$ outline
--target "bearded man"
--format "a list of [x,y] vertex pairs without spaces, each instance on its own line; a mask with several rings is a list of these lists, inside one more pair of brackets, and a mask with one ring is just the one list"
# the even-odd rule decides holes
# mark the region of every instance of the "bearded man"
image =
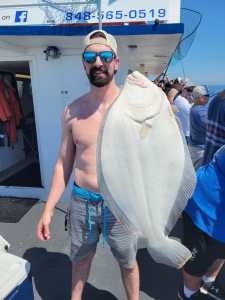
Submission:
[[119,60],[116,41],[113,36],[102,30],[96,30],[85,36],[82,57],[83,66],[91,85],[89,92],[74,101],[66,107],[62,116],[62,136],[59,156],[56,163],[51,187],[47,201],[37,227],[37,237],[41,240],[49,240],[51,236],[49,227],[53,217],[55,207],[63,193],[73,171],[74,183],[72,191],[72,197],[69,209],[69,230],[71,238],[72,284],[72,300],[81,300],[84,287],[88,277],[92,261],[95,254],[101,231],[104,234],[113,254],[120,266],[122,278],[128,300],[139,300],[139,272],[136,260],[137,246],[137,236],[128,232],[104,204],[104,200],[99,191],[96,172],[96,156],[97,138],[102,121],[107,110],[120,94],[120,90],[115,81],[114,77],[119,65]]

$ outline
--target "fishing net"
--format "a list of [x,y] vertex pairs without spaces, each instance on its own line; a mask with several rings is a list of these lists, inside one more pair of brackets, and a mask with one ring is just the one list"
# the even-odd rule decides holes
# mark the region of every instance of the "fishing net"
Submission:
[[178,62],[182,60],[188,53],[193,43],[197,33],[197,31],[201,23],[202,17],[201,13],[197,11],[191,9],[185,8],[181,8],[181,21],[184,25],[184,32],[181,39],[172,56],[168,64],[164,73],[164,75],[167,73],[169,66],[174,65]]

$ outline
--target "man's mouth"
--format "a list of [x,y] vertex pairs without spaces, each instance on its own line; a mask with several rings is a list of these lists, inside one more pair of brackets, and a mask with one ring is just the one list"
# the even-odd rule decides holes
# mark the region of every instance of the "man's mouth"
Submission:
[[94,74],[98,75],[101,74],[105,74],[105,72],[101,70],[97,70],[99,71],[95,71]]

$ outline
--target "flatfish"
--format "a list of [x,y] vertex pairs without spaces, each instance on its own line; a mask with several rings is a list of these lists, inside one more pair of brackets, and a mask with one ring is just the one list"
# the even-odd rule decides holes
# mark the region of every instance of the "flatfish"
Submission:
[[139,72],[135,71],[127,77],[127,78],[119,96],[109,109],[104,119],[99,133],[97,147],[97,173],[99,188],[109,208],[124,225],[131,234],[136,234],[144,243],[154,261],[178,268],[182,267],[191,256],[191,252],[176,239],[169,236],[170,233],[186,205],[194,190],[196,182],[195,173],[184,137],[166,96],[161,89]]

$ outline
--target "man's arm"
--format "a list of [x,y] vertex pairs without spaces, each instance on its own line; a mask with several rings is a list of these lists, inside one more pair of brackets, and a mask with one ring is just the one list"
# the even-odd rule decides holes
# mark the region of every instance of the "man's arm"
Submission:
[[75,155],[75,146],[73,140],[72,131],[68,123],[68,118],[67,116],[68,112],[68,108],[66,108],[62,116],[62,133],[60,149],[58,158],[56,162],[50,191],[48,197],[44,210],[38,224],[37,229],[37,237],[41,240],[47,240],[51,238],[50,233],[49,226],[51,222],[54,213],[54,209],[59,200],[62,195],[69,180],[73,167]]

